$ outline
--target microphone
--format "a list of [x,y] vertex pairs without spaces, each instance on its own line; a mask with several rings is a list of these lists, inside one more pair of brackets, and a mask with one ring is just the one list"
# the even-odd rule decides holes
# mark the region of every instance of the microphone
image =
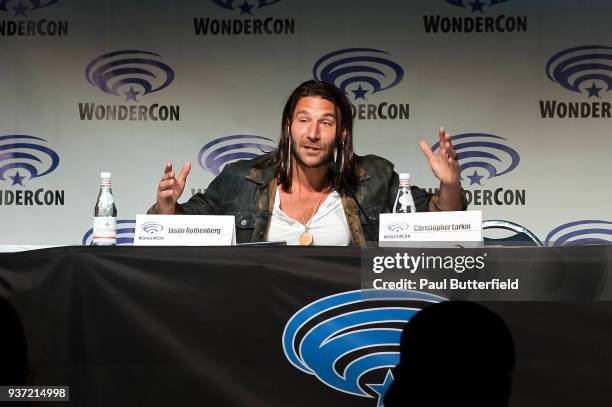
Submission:
[[339,165],[335,161],[331,161],[326,164],[330,172],[335,175],[340,175],[340,180],[348,194],[353,200],[356,204],[360,212],[366,220],[366,226],[370,235],[371,235],[371,226],[372,226],[370,222],[374,222],[375,218],[369,216],[354,195],[344,176],[340,171]]
[[[339,167],[337,163],[333,161],[329,161],[327,164],[328,169],[329,169],[332,174],[336,175],[340,173],[340,171]],[[344,179],[344,177],[341,178]]]

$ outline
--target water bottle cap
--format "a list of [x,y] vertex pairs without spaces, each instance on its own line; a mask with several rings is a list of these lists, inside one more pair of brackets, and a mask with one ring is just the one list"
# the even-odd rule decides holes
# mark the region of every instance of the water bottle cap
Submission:
[[103,179],[111,179],[111,172],[101,172],[100,174],[100,178]]
[[410,179],[410,174],[408,173],[401,173],[400,172],[399,177],[400,180],[404,180],[409,181]]

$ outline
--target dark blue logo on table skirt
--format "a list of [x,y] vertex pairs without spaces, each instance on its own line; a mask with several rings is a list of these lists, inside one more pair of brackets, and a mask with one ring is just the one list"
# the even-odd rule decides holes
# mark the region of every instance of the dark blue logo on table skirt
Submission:
[[225,165],[234,162],[245,159],[251,159],[263,154],[273,151],[276,147],[273,140],[265,137],[253,135],[231,135],[214,139],[202,147],[198,155],[198,161],[200,166],[216,176],[221,172]]
[[545,245],[550,246],[584,245],[601,244],[612,244],[612,222],[604,220],[578,220],[560,225],[549,232],[545,240]]
[[399,363],[399,346],[401,333],[406,322],[425,306],[446,300],[442,297],[426,293],[411,291],[368,290],[345,292],[320,299],[297,311],[287,323],[283,332],[282,343],[285,355],[292,365],[303,372],[314,376],[326,385],[341,392],[357,396],[376,399],[381,407],[384,395],[393,380],[391,369]]

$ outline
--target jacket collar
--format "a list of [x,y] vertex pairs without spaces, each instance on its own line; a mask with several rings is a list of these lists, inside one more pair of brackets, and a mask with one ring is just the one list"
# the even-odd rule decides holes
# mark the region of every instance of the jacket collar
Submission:
[[[277,171],[278,165],[275,161],[270,166],[263,168],[251,168],[247,174],[245,178],[256,183],[260,185],[264,185],[269,183],[275,176]],[[368,172],[364,166],[362,166],[360,157],[356,155],[354,160],[355,170],[358,182],[363,182],[371,179],[372,177]]]
[[260,185],[264,185],[269,183],[275,176],[277,171],[278,165],[275,161],[267,167],[263,168],[258,168],[252,167],[245,177],[247,179],[256,183]]

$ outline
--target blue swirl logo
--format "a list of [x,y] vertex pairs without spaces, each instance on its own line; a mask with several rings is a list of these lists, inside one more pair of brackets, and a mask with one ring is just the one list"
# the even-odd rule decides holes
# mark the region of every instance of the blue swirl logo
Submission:
[[[470,185],[477,185],[482,186],[482,179],[489,179],[507,174],[515,169],[520,164],[520,156],[518,152],[504,143],[506,139],[498,136],[482,133],[468,133],[456,135],[451,137],[457,156],[461,172],[462,180],[464,180],[464,172],[470,181]],[[434,152],[439,149],[439,142],[437,142],[431,147]]]
[[545,239],[545,246],[584,245],[604,244],[607,245],[612,243],[612,222],[604,220],[579,220],[560,225],[549,232]]
[[401,222],[396,222],[398,223],[395,223],[388,225],[388,230],[390,230],[392,232],[399,232],[407,230],[409,227],[409,225],[405,223]]
[[[475,0],[468,3],[471,7],[471,13],[478,12],[484,13],[483,7],[487,6],[492,7],[504,3],[509,0],[491,0],[487,3],[486,1]],[[466,8],[467,0],[446,0],[446,2],[458,7]]]
[[[14,12],[14,16],[21,16],[26,17],[28,12],[32,12],[42,8],[47,7],[54,4],[60,0],[29,0],[29,2],[26,0],[0,0],[0,11],[8,11],[10,7]],[[14,6],[8,7],[12,3],[19,3]],[[30,7],[23,4],[25,3],[29,3]]]
[[156,222],[147,222],[143,224],[142,224],[141,228],[144,232],[152,235],[160,232],[164,229],[163,225],[160,224]]
[[276,147],[273,140],[265,137],[253,135],[231,135],[214,139],[202,147],[198,156],[198,161],[201,167],[215,175],[219,175],[225,165],[234,162],[245,159],[251,159],[263,154],[273,151]]
[[426,293],[411,291],[379,290],[366,290],[341,293],[320,299],[306,306],[293,315],[286,325],[283,333],[282,342],[285,355],[291,364],[303,372],[314,376],[329,387],[348,394],[368,398],[376,398],[380,407],[385,393],[393,380],[391,369],[399,363],[399,346],[402,330],[406,322],[426,305],[443,301],[445,298]]
[[580,93],[587,93],[588,98],[595,97],[600,98],[602,91],[608,92],[612,86],[612,47],[600,45],[589,45],[571,48],[559,52],[551,57],[546,65],[546,75],[552,81],[573,92]]
[[315,79],[335,85],[347,95],[357,99],[366,99],[366,95],[380,92],[395,86],[404,78],[404,71],[401,66],[387,57],[388,53],[381,50],[369,48],[350,48],[334,51],[323,56],[313,65],[313,75]]
[[[135,229],[135,220],[131,219],[124,219],[120,220],[117,220],[117,245],[131,245],[133,244]],[[83,236],[81,244],[85,246],[89,246],[93,244],[92,243],[93,228],[91,228]]]
[[257,5],[249,3],[249,0],[244,0],[240,5],[235,5],[235,0],[209,0],[218,6],[225,9],[235,11],[240,11],[241,15],[245,14],[249,15],[253,15],[253,9],[258,10],[265,7],[275,4],[282,0],[257,0]]
[[24,186],[23,182],[27,179],[32,179],[44,176],[52,172],[58,167],[60,160],[59,155],[53,150],[43,145],[44,139],[27,135],[8,135],[4,136],[0,136],[0,181],[6,181],[9,177],[12,186],[20,185]]
[[87,81],[104,92],[114,96],[125,96],[127,102],[131,100],[138,102],[138,97],[162,90],[171,84],[175,75],[173,70],[166,64],[160,61],[161,56],[155,53],[139,50],[121,50],[101,55],[90,62],[87,66],[85,72]]

